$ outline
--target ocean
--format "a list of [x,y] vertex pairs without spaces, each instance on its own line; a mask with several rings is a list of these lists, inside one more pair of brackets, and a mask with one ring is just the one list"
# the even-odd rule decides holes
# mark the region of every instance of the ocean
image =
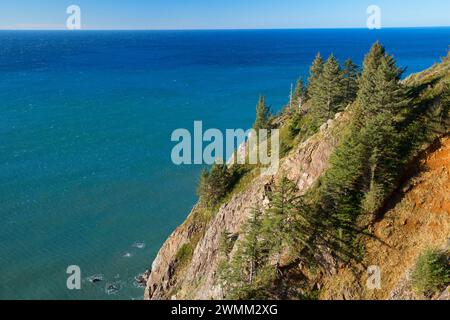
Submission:
[[[171,132],[178,128],[192,129],[194,120],[203,120],[203,128],[249,128],[253,122],[257,98],[262,93],[275,111],[288,101],[290,86],[300,76],[307,77],[309,65],[319,50],[324,57],[332,53],[341,61],[351,58],[359,64],[374,41],[380,40],[409,74],[425,69],[445,56],[450,40],[450,28],[385,29],[372,31],[363,29],[315,30],[153,31],[0,31],[0,241],[0,299],[143,299],[143,290],[133,279],[148,268],[163,242],[185,218],[196,201],[195,188],[201,166],[175,166],[171,161]],[[81,268],[81,290],[68,290],[66,269],[71,264]],[[92,276],[100,277],[102,281],[92,282]]]

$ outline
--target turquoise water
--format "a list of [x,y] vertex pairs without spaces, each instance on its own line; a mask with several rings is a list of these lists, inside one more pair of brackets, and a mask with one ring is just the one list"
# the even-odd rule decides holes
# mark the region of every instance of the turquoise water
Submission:
[[[253,121],[255,104],[259,94],[264,93],[275,111],[287,100],[290,84],[300,75],[306,75],[309,64],[318,50],[325,56],[332,52],[341,60],[350,57],[359,63],[374,41],[380,39],[409,73],[425,69],[446,54],[450,36],[450,28],[430,29],[389,29],[373,32],[366,30],[202,31],[49,32],[0,31],[0,206],[0,299],[142,299],[143,290],[134,284],[134,277],[149,267],[160,246],[174,228],[182,222],[196,200],[195,185],[201,166],[176,167],[170,160],[171,147],[170,133],[177,128],[192,128],[193,120],[202,120],[205,128],[248,128]],[[82,290],[72,292],[66,288],[66,267],[77,264],[82,270]],[[93,284],[87,278],[99,274],[104,280]],[[107,290],[111,283],[117,290]]]

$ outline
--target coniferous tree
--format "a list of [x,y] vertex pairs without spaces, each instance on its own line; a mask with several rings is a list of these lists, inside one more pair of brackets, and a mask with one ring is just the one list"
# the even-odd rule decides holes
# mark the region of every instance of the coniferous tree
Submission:
[[365,191],[362,207],[366,212],[371,213],[375,212],[382,203],[381,203],[394,184],[398,173],[399,160],[397,156],[398,144],[398,133],[395,128],[393,121],[388,119],[382,114],[373,117],[366,122],[365,126],[361,132],[361,140],[371,138],[363,143],[367,157],[367,161],[364,173],[363,182],[364,184],[362,190]]
[[261,237],[262,217],[262,212],[260,208],[256,208],[252,210],[252,214],[250,218],[244,226],[243,231],[245,236],[241,244],[241,249],[239,253],[239,258],[243,260],[246,265],[247,279],[247,284],[252,284],[254,281],[258,270],[265,258],[264,253],[262,242],[260,238]]
[[363,63],[363,71],[361,76],[359,80],[359,88],[357,96],[358,106],[357,115],[356,115],[358,123],[361,123],[367,114],[374,104],[375,94],[375,89],[376,81],[375,76],[382,59],[385,54],[385,50],[383,46],[377,41],[371,48],[369,53],[366,56]]
[[399,137],[398,124],[407,99],[400,80],[402,71],[395,65],[395,61],[385,53],[384,48],[377,42],[366,57],[364,64],[365,68],[359,82],[357,109],[353,117],[353,121],[343,139],[341,145],[337,147],[330,159],[330,166],[325,175],[321,185],[321,196],[319,202],[322,207],[322,211],[328,214],[327,223],[331,224],[328,229],[335,228],[337,232],[337,242],[333,240],[336,249],[346,254],[351,251],[355,234],[354,226],[362,208],[367,213],[374,213],[382,205],[382,201],[392,189],[398,176],[400,160],[398,156],[399,144]]
[[352,250],[351,245],[354,235],[351,230],[359,213],[360,209],[359,199],[362,197],[360,181],[367,161],[364,157],[364,149],[359,140],[358,130],[356,130],[354,126],[350,126],[344,134],[342,141],[337,147],[329,159],[330,167],[326,172],[322,181],[319,200],[317,202],[320,208],[318,213],[322,216],[322,220],[326,230],[333,230],[330,236],[323,232],[320,236],[327,238],[326,241],[330,242],[329,246],[334,248],[337,255],[344,259],[348,259],[348,252]]
[[401,120],[399,118],[402,108],[406,106],[408,102],[404,89],[400,82],[401,81],[401,77],[404,71],[396,66],[396,63],[392,56],[386,55],[381,58],[379,66],[375,75],[375,90],[373,103],[368,110],[373,114],[384,113],[389,118],[397,122]]
[[253,129],[257,130],[257,131],[261,129],[268,129],[269,125],[270,117],[270,108],[266,106],[265,100],[265,96],[260,96],[256,109],[256,118],[253,127]]
[[318,86],[320,82],[319,80],[323,70],[325,62],[320,54],[321,53],[318,53],[315,58],[310,68],[310,74],[308,80],[308,84],[307,95],[310,99],[313,96],[315,96],[318,90]]
[[299,246],[307,246],[310,233],[313,227],[307,216],[307,212],[305,211],[301,196],[299,195],[297,186],[283,174],[270,196],[271,200],[269,208],[267,209],[265,218],[263,222],[263,226],[264,238],[267,239],[268,245],[271,249],[271,254],[276,258],[275,270],[279,271],[281,255],[284,249],[292,249],[299,250]]
[[267,298],[265,291],[274,279],[274,272],[267,268],[268,251],[267,242],[262,236],[262,227],[263,211],[258,207],[253,209],[250,217],[244,225],[242,229],[242,238],[237,245],[237,249],[231,260],[222,270],[221,277],[224,283],[226,291],[226,297],[232,299],[258,299]]
[[264,212],[259,208],[254,209],[251,216],[242,229],[243,235],[242,240],[239,241],[237,249],[230,262],[222,270],[221,275],[225,288],[227,298],[236,299],[266,299],[271,297],[273,285],[280,274],[281,255],[289,249],[291,254],[298,256],[303,249],[310,247],[309,242],[314,226],[304,206],[296,185],[286,177],[282,175],[270,195],[270,206]]
[[207,169],[202,169],[200,174],[196,192],[199,197],[201,197],[209,193],[209,188],[208,184],[209,172]]
[[402,111],[408,103],[408,100],[404,89],[400,81],[403,70],[397,67],[394,60],[390,55],[384,54],[376,71],[374,77],[375,86],[371,104],[366,110],[366,122],[361,132],[361,140],[366,147],[367,153],[368,165],[365,178],[367,191],[363,205],[366,211],[373,212],[379,207],[387,192],[390,192],[394,185],[398,174],[398,168],[401,164],[398,156],[399,144],[400,140],[399,137],[398,124],[401,120]]
[[348,104],[354,101],[356,98],[358,90],[358,78],[360,74],[359,68],[351,59],[347,59],[344,64],[343,76],[344,78],[343,82],[344,88],[344,104]]
[[[297,258],[305,253],[303,249],[315,250],[319,256],[324,248],[331,249],[334,258],[358,258],[358,239],[367,224],[360,219],[370,218],[369,213],[376,213],[389,194],[397,184],[406,151],[400,151],[405,133],[404,127],[414,120],[420,123],[421,118],[405,119],[404,114],[411,116],[412,111],[406,112],[408,102],[405,87],[401,80],[403,70],[397,67],[393,58],[387,54],[380,44],[376,43],[365,58],[363,75],[359,76],[354,64],[350,61],[346,61],[344,70],[340,72],[342,78],[343,106],[355,99],[354,89],[358,88],[356,108],[349,110],[348,116],[352,117],[352,121],[339,138],[341,142],[334,151],[329,160],[329,167],[319,181],[307,194],[300,197],[294,183],[283,177],[278,180],[270,197],[270,206],[264,213],[260,212],[259,219],[252,216],[243,229],[242,239],[238,243],[237,254],[230,263],[233,267],[227,267],[234,280],[226,282],[233,288],[230,298],[258,298],[270,296],[270,283],[281,284],[279,276],[281,258],[288,248],[293,248]],[[446,110],[450,109],[450,83],[443,81],[442,95],[436,96],[435,106]],[[328,78],[323,74],[331,74],[322,63],[319,80],[309,93],[315,92],[319,95],[329,91],[316,89],[325,88],[323,79]],[[329,95],[320,96],[316,101],[330,101]],[[313,93],[309,103],[315,102]],[[315,111],[313,103],[310,112]],[[306,257],[312,260],[314,255]]]
[[230,190],[235,182],[236,178],[229,169],[226,164],[214,164],[209,172],[207,170],[203,170],[200,175],[200,177],[197,189],[197,193],[199,196],[201,201],[211,208],[217,205],[221,199],[223,199]]
[[335,113],[343,110],[344,106],[344,88],[343,75],[339,63],[332,54],[328,59],[324,66],[318,82],[311,96],[311,111],[318,124],[320,124],[333,117]]
[[293,109],[298,112],[300,112],[302,108],[305,99],[306,93],[306,89],[301,78],[299,78],[296,83],[296,86],[295,91],[293,97]]

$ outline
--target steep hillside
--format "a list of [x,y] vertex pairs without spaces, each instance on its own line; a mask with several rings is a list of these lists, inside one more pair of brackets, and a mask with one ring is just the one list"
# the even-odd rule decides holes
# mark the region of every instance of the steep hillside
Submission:
[[[264,177],[256,176],[244,191],[237,193],[228,201],[220,207],[214,218],[205,225],[200,217],[207,210],[198,205],[193,208],[185,223],[176,229],[163,246],[153,264],[145,292],[145,298],[160,299],[176,298],[181,299],[220,299],[224,297],[219,285],[217,286],[217,273],[219,254],[219,238],[222,232],[239,233],[242,225],[248,219],[251,209],[257,203],[264,203],[267,199],[267,187],[271,185],[275,177]],[[296,181],[300,190],[305,190],[312,185],[325,169],[329,156],[339,139],[339,133],[346,124],[348,119],[343,116],[338,117],[319,133],[301,144],[284,159],[281,165],[281,171],[287,172],[290,178]],[[189,263],[185,264],[179,261],[180,248],[194,248],[189,257]]]
[[[314,299],[403,299],[422,298],[411,287],[410,275],[419,256],[427,249],[444,248],[450,236],[449,160],[450,56],[429,69],[400,81],[401,72],[379,44],[375,44],[365,61],[365,71],[359,79],[360,86],[358,95],[344,103],[337,99],[341,106],[331,109],[327,89],[318,78],[314,80],[313,63],[307,102],[297,111],[286,109],[271,122],[281,131],[282,155],[280,169],[274,176],[259,176],[259,170],[247,170],[217,206],[209,206],[201,198],[182,225],[178,227],[163,245],[146,276],[145,299],[212,299],[235,298]],[[293,183],[294,199],[286,220],[273,220],[277,208],[277,197],[285,197],[278,188],[286,179]],[[366,287],[368,266],[378,266],[382,274],[381,289],[371,290]],[[258,245],[259,255],[249,262],[239,261],[244,245]],[[341,75],[337,61],[330,56],[324,68],[328,80]],[[277,250],[273,250],[272,234],[282,239]],[[264,220],[259,222],[254,208],[259,208]],[[378,101],[369,93],[376,87]],[[319,55],[315,62],[324,64]],[[279,224],[271,229],[271,221]],[[375,63],[377,55],[382,63]],[[254,218],[256,225],[248,224]],[[242,266],[250,269],[241,271]]]
[[[337,274],[326,279],[321,298],[326,299],[419,299],[424,298],[412,291],[409,275],[419,255],[429,248],[450,248],[450,137],[444,137],[424,153],[411,169],[408,177],[388,202],[386,211],[382,213],[371,229],[373,237],[367,239],[365,246],[366,250],[362,264],[347,266],[338,270]],[[379,266],[381,271],[381,289],[369,290],[366,285],[368,275],[364,267],[373,265]]]

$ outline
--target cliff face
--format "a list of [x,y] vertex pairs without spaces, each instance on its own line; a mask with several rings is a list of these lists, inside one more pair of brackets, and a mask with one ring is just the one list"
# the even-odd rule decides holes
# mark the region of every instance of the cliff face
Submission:
[[[317,275],[310,275],[302,263],[286,265],[287,287],[295,287],[300,273],[319,293],[319,299],[414,299],[419,298],[411,288],[410,273],[419,255],[428,248],[449,248],[450,229],[450,153],[449,124],[442,120],[442,113],[435,113],[444,95],[449,95],[450,71],[450,57],[440,65],[436,65],[421,73],[411,76],[403,82],[415,96],[413,109],[428,115],[423,118],[436,126],[430,138],[439,143],[432,145],[422,145],[423,152],[413,160],[394,193],[389,196],[368,229],[370,236],[364,238],[362,260],[338,264],[327,248],[320,248],[316,253],[328,268]],[[268,196],[275,181],[283,174],[296,183],[300,193],[305,193],[321,176],[329,166],[329,158],[342,138],[352,116],[352,107],[321,126],[319,132],[295,147],[281,160],[279,172],[273,176],[252,175],[244,177],[248,181],[240,188],[234,190],[221,207],[213,214],[198,204],[194,207],[184,223],[176,229],[163,245],[147,274],[147,285],[145,289],[145,299],[222,299],[225,295],[219,283],[220,238],[223,233],[235,234],[242,238],[242,227],[257,204],[264,207],[269,204]],[[381,289],[371,290],[367,287],[367,266],[378,266],[381,271]],[[448,288],[435,299],[449,299]],[[236,253],[234,248],[229,257]]]
[[[340,268],[337,274],[326,279],[322,299],[385,299],[402,300],[421,299],[411,288],[410,274],[419,255],[427,249],[434,248],[450,249],[450,137],[444,137],[422,155],[416,164],[409,177],[400,187],[387,205],[386,209],[371,230],[375,237],[368,238],[365,244],[364,262],[360,265],[353,265]],[[367,279],[367,266],[379,266],[381,273],[381,289],[369,290],[366,285]],[[448,288],[442,293],[442,297],[450,292]]]
[[[411,288],[410,274],[418,255],[426,249],[439,247],[450,249],[450,159],[450,138],[446,137],[442,139],[419,159],[415,173],[404,182],[387,206],[386,210],[374,225],[372,231],[375,237],[367,239],[365,257],[362,264],[345,266],[341,266],[331,275],[323,279],[322,299],[421,299]],[[258,202],[265,203],[265,187],[271,184],[272,177],[258,177],[245,192],[237,194],[227,203],[222,206],[216,216],[212,219],[197,246],[188,266],[178,270],[175,259],[176,254],[182,245],[195,237],[197,230],[195,224],[190,224],[189,219],[172,234],[161,249],[153,264],[145,292],[145,299],[222,299],[222,291],[216,280],[218,261],[219,236],[224,231],[237,233],[249,214],[249,209]],[[305,142],[283,162],[282,167],[297,182],[300,189],[305,190],[314,183],[326,167],[328,158],[338,140],[332,133],[336,127],[342,126],[345,120],[339,119],[321,133]],[[367,281],[366,267],[370,265],[379,266],[381,270],[382,287],[378,290],[368,290],[365,285]],[[450,292],[449,287],[436,298],[448,300]],[[196,211],[199,207],[194,207],[192,211]]]
[[[221,288],[217,283],[218,253],[220,235],[224,232],[239,233],[241,226],[247,219],[252,208],[259,204],[267,204],[266,191],[277,176],[257,176],[245,190],[234,195],[228,202],[221,206],[218,212],[203,230],[196,224],[195,219],[188,218],[184,224],[177,228],[164,244],[153,263],[145,291],[145,299],[221,299],[223,295]],[[304,191],[318,179],[327,166],[328,159],[333,149],[339,141],[340,133],[348,120],[348,114],[336,114],[336,119],[322,126],[320,132],[301,144],[286,157],[282,160],[278,174],[285,173],[291,181],[296,181],[300,191]],[[176,256],[181,247],[196,237],[200,237],[189,264],[180,268],[176,261]],[[190,217],[195,216],[201,208],[197,206],[190,212]]]

